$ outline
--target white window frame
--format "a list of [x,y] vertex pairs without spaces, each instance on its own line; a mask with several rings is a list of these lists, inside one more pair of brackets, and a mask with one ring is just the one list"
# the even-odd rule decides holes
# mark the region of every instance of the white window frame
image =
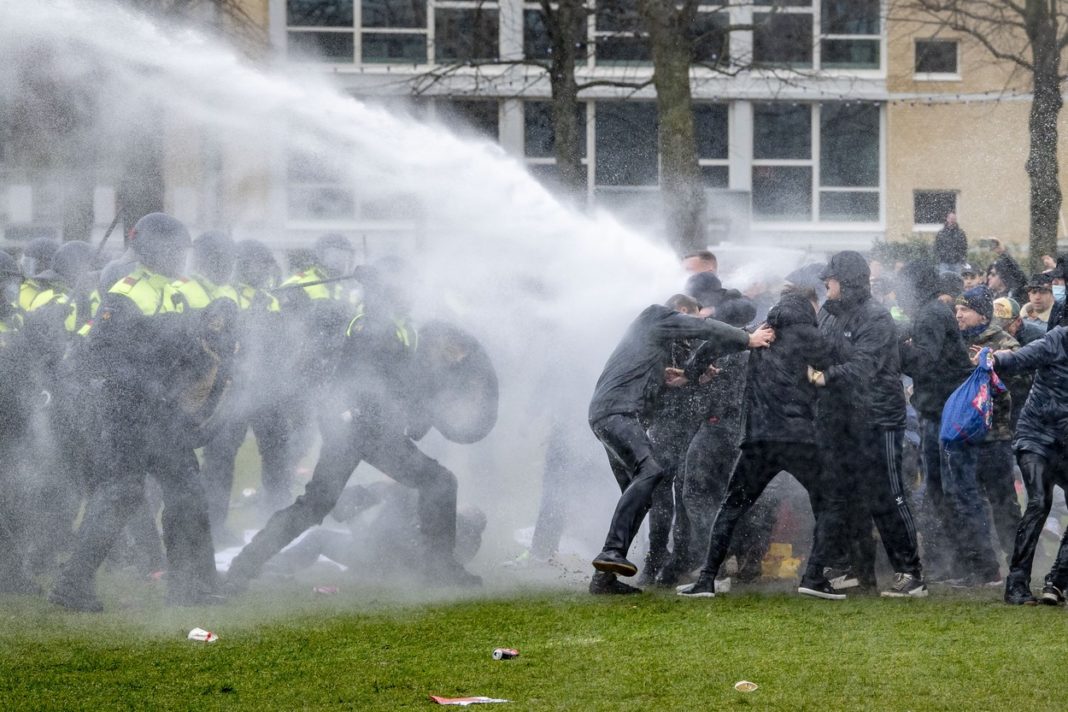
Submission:
[[915,199],[917,194],[922,193],[941,193],[954,195],[954,201],[953,212],[957,214],[959,207],[959,199],[962,191],[958,188],[954,189],[941,188],[937,189],[933,188],[914,188],[912,191],[912,202],[911,206],[912,216],[912,231],[918,233],[936,233],[944,227],[944,222],[932,223],[915,223]]
[[[883,230],[885,225],[886,205],[886,104],[879,105],[878,151],[879,155],[879,185],[851,187],[831,186],[821,186],[820,144],[821,140],[821,113],[822,107],[820,102],[797,102],[809,107],[811,114],[810,158],[806,159],[751,159],[749,169],[751,182],[753,169],[760,166],[783,167],[810,167],[812,171],[811,217],[807,220],[768,220],[760,217],[751,209],[750,214],[754,228],[763,231],[781,230],[788,231],[809,230],[852,231]],[[823,220],[820,210],[820,199],[821,193],[876,193],[879,197],[879,214],[878,221]],[[753,101],[755,105],[769,101]],[[750,121],[755,114],[755,106]],[[754,132],[750,140],[756,137]]]
[[[315,62],[317,66],[340,69],[358,67],[373,69],[381,67],[385,71],[395,68],[411,68],[422,71],[434,66],[448,66],[449,62],[439,65],[435,59],[435,15],[437,9],[478,9],[493,10],[497,11],[498,39],[497,56],[502,57],[501,43],[505,30],[502,20],[502,6],[510,0],[427,0],[426,25],[409,27],[364,27],[362,23],[362,2],[358,0],[353,1],[353,27],[343,27],[289,26],[287,20],[287,0],[275,0],[278,4],[277,18],[284,25],[280,33],[285,39],[284,49],[288,51],[288,33],[325,33],[354,35],[352,62],[323,61]],[[424,35],[426,61],[422,63],[398,62],[364,62],[362,53],[364,34]]]
[[[912,61],[913,77],[914,81],[931,82],[957,82],[962,81],[961,68],[961,43],[959,38],[935,37],[914,37],[912,44]],[[955,45],[956,59],[956,72],[916,72],[915,68],[918,55],[918,42],[951,42]]]
[[[822,0],[812,0],[808,6],[777,6],[771,3],[763,4],[758,1],[749,7],[742,22],[755,22],[756,14],[810,14],[812,18],[812,59],[810,67],[797,67],[799,71],[814,72],[833,77],[869,77],[874,78],[885,77],[887,64],[887,43],[886,2],[881,2],[879,17],[879,30],[877,34],[868,35],[846,34],[823,34],[822,29]],[[822,44],[824,40],[862,40],[878,42],[879,48],[879,67],[870,67],[846,68],[842,67],[824,68],[822,64]],[[756,43],[750,38],[749,43],[750,64],[754,65],[752,71],[758,76],[774,77],[782,68],[755,66],[754,48]],[[733,46],[730,53],[735,56]],[[750,37],[755,33],[749,32]]]

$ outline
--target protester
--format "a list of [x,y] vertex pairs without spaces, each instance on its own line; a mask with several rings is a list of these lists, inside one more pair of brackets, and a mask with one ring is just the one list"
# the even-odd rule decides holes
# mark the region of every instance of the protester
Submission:
[[847,251],[833,255],[822,275],[828,289],[819,330],[832,345],[834,365],[812,376],[813,383],[822,390],[819,401],[818,415],[825,466],[840,492],[834,502],[849,501],[848,524],[843,534],[851,550],[849,559],[836,562],[841,568],[851,568],[862,586],[875,588],[875,546],[872,534],[873,519],[894,570],[894,583],[881,593],[888,597],[926,597],[927,587],[923,580],[912,514],[905,496],[901,473],[902,435],[906,423],[897,330],[889,311],[871,298],[870,273],[866,260],[857,252]]
[[1044,330],[1047,328],[1055,302],[1053,291],[1052,275],[1045,273],[1035,273],[1025,287],[1028,297],[1028,303],[1021,310],[1025,323],[1032,324]]
[[[1002,582],[996,556],[991,546],[991,527],[983,499],[989,503],[998,537],[1007,554],[1012,549],[1012,541],[1019,519],[1019,507],[1016,499],[1010,443],[1011,438],[1012,392],[1007,389],[993,396],[993,414],[991,430],[982,441],[955,443],[945,448],[945,467],[944,489],[956,515],[953,529],[961,544],[960,552],[966,562],[966,573],[952,582],[966,586],[993,585],[1000,586]],[[986,287],[980,286],[968,291],[957,300],[956,320],[967,345],[973,350],[984,348],[1008,351],[1016,350],[1020,345],[993,321],[993,305],[990,292]]]
[[[616,507],[602,551],[592,562],[596,572],[590,583],[590,593],[627,594],[639,590],[616,580],[616,575],[633,576],[639,569],[626,558],[634,537],[651,504],[653,492],[666,475],[664,468],[653,458],[653,449],[641,421],[653,411],[657,394],[664,380],[671,344],[678,339],[697,338],[715,342],[722,353],[768,347],[774,337],[772,329],[764,327],[751,334],[715,321],[694,317],[701,305],[685,295],[675,295],[665,306],[653,305],[645,309],[630,326],[608,361],[596,385],[589,411],[590,426],[604,446],[622,495]],[[671,374],[669,385],[684,385],[687,378],[682,374]],[[706,364],[699,364],[696,376],[705,371]]]
[[816,443],[815,414],[816,389],[807,376],[810,368],[826,369],[831,365],[831,349],[817,328],[815,293],[787,292],[769,312],[767,324],[776,330],[776,340],[768,350],[750,354],[746,400],[747,416],[741,455],[730,478],[725,495],[713,523],[705,563],[696,582],[679,589],[678,594],[687,597],[713,597],[716,592],[715,578],[725,558],[737,522],[754,504],[770,481],[781,471],[790,471],[808,491],[816,519],[812,550],[798,591],[803,594],[833,600],[845,599],[845,595],[835,590],[824,574],[825,548],[841,540],[844,523],[839,518],[845,510],[844,504],[825,506],[828,498],[842,492],[826,482]]
[[947,214],[943,228],[936,234],[933,245],[933,253],[940,272],[960,274],[967,257],[967,238],[965,232],[958,224],[956,213],[952,211]]
[[930,525],[924,533],[924,552],[930,565],[937,563],[941,569],[948,570],[961,560],[960,547],[950,505],[943,496],[943,454],[939,436],[942,410],[948,397],[971,371],[967,352],[952,310],[941,301],[939,285],[941,279],[934,266],[923,260],[908,263],[903,272],[903,280],[908,296],[906,302],[912,326],[902,334],[901,353],[902,372],[913,378],[912,405],[918,412],[921,456],[924,479],[925,504],[930,508]]
[[[1062,323],[1038,340],[1016,351],[998,351],[993,354],[993,367],[999,375],[1035,371],[1034,382],[1019,419],[1013,445],[1027,492],[1027,504],[1018,529],[1005,587],[1005,601],[1012,605],[1033,604],[1036,600],[1030,589],[1031,572],[1036,546],[1052,504],[1054,485],[1068,490],[1065,466],[1068,446],[1068,329]],[[1065,602],[1064,592],[1068,583],[1068,535],[1062,541],[1054,567],[1047,576],[1041,594],[1043,602],[1055,605]]]

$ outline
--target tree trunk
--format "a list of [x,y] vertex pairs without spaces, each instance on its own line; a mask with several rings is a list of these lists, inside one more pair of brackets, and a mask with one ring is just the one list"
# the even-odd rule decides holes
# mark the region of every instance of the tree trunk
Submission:
[[660,187],[664,208],[667,239],[680,255],[706,246],[705,196],[698,161],[689,73],[693,54],[693,43],[688,31],[694,21],[696,7],[691,1],[678,10],[673,0],[641,0],[640,9],[651,41],[654,66],[654,83],[657,93],[659,128],[658,140],[661,166]]
[[575,70],[578,46],[576,40],[584,27],[583,21],[588,11],[581,0],[560,0],[557,9],[552,9],[547,0],[541,4],[546,16],[552,50],[550,72],[552,122],[554,134],[554,153],[562,191],[576,202],[582,202],[586,194],[586,178],[581,161],[580,108]]
[[1049,12],[1049,3],[1045,0],[1027,0],[1027,33],[1031,43],[1034,69],[1033,88],[1034,95],[1029,118],[1030,143],[1027,170],[1030,180],[1030,258],[1032,270],[1041,270],[1041,256],[1046,255],[1056,256],[1057,234],[1062,197],[1058,177],[1058,134],[1057,121],[1063,101],[1059,85],[1058,71],[1060,62],[1057,21]]

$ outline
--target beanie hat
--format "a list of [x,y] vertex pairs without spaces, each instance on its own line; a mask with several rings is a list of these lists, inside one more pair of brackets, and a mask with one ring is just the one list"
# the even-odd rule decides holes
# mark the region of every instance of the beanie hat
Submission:
[[978,286],[963,292],[965,293],[956,299],[956,304],[968,307],[972,309],[984,317],[988,321],[993,318],[993,302],[991,292],[984,286]]

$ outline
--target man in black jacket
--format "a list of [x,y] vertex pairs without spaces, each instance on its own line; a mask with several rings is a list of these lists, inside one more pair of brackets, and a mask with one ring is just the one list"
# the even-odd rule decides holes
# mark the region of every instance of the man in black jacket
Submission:
[[812,551],[798,592],[831,600],[845,599],[845,595],[835,590],[825,576],[826,548],[841,537],[843,505],[825,507],[826,497],[840,495],[840,491],[824,482],[816,441],[815,417],[816,389],[806,376],[809,367],[826,368],[831,364],[830,347],[817,329],[815,304],[802,294],[788,292],[768,313],[768,324],[775,329],[776,341],[768,350],[750,354],[746,394],[747,417],[741,455],[730,478],[726,493],[712,527],[705,564],[696,583],[678,588],[679,595],[690,597],[711,597],[715,595],[714,579],[726,556],[735,526],[757,500],[770,481],[781,471],[790,471],[809,492],[816,521]]
[[[1035,380],[1020,415],[1013,444],[1027,491],[1027,505],[1019,525],[1005,590],[1005,602],[1016,605],[1036,603],[1030,589],[1030,577],[1036,545],[1052,506],[1053,489],[1056,484],[1068,491],[1068,478],[1065,474],[1068,452],[1068,330],[1063,322],[1041,338],[1015,351],[1001,350],[994,353],[994,367],[999,375],[1035,371]],[[1068,584],[1068,535],[1062,542],[1053,568],[1047,577],[1041,594],[1043,603],[1057,605],[1065,602],[1064,590]]]
[[902,334],[904,338],[900,347],[902,371],[913,379],[912,405],[920,416],[921,459],[925,483],[924,491],[933,519],[930,529],[924,537],[924,552],[927,557],[937,556],[950,576],[961,576],[968,572],[952,570],[954,563],[962,560],[956,528],[952,526],[952,512],[943,494],[942,469],[944,456],[940,441],[941,414],[947,398],[967,377],[972,370],[964,343],[953,312],[939,297],[939,276],[934,266],[926,261],[915,261],[906,265],[902,274],[904,307],[912,320],[910,329]]
[[[654,490],[667,473],[656,460],[643,421],[651,414],[657,394],[664,384],[672,344],[678,339],[700,339],[719,343],[723,353],[766,347],[774,339],[774,332],[765,326],[750,334],[739,328],[689,315],[700,308],[696,301],[684,295],[675,295],[666,306],[653,305],[645,309],[634,321],[609,359],[596,385],[588,414],[591,427],[606,449],[612,469],[622,493],[614,513],[602,552],[592,562],[597,572],[591,581],[590,592],[595,594],[634,593],[636,589],[616,580],[615,575],[634,576],[638,568],[626,558],[631,544],[650,506]],[[672,385],[683,385],[677,377]]]
[[815,385],[824,389],[819,400],[819,419],[826,466],[843,495],[850,500],[851,524],[844,533],[853,548],[852,563],[862,585],[875,586],[872,522],[873,518],[895,573],[895,583],[882,594],[887,597],[926,597],[913,521],[901,478],[902,439],[906,421],[906,407],[901,378],[897,328],[888,310],[871,298],[869,265],[859,253],[847,250],[833,256],[822,274],[828,292],[819,329],[832,345],[835,364],[811,376]]

